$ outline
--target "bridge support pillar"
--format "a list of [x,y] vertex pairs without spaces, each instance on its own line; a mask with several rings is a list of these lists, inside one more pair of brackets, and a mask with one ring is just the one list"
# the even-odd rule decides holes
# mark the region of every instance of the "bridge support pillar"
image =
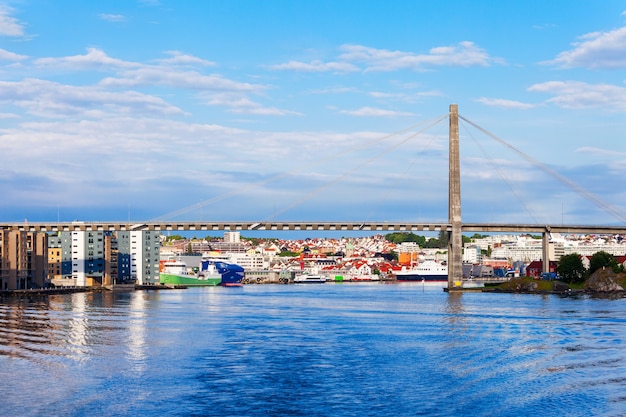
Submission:
[[546,273],[549,272],[550,254],[549,246],[550,234],[550,228],[546,226],[546,230],[542,234],[542,272]]
[[458,120],[458,105],[450,104],[449,127],[449,222],[452,228],[449,233],[448,246],[448,289],[462,286],[462,234],[461,211],[460,157],[459,135]]

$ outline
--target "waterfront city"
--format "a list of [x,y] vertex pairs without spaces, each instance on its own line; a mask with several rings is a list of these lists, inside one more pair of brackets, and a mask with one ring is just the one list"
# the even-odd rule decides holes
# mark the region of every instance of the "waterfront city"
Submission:
[[[79,231],[50,233],[0,230],[0,281],[2,290],[18,290],[57,287],[109,288],[115,284],[159,285],[159,274],[164,260],[185,257],[190,260],[189,267],[196,267],[200,256],[220,258],[242,266],[246,272],[245,283],[278,282],[280,272],[307,270],[333,277],[372,278],[391,277],[399,270],[430,259],[445,263],[448,255],[446,249],[429,243],[437,238],[421,237],[422,246],[411,241],[393,243],[383,234],[361,237],[286,239],[245,238],[238,232],[225,232],[223,236],[198,238],[173,237],[154,231]],[[514,270],[516,275],[539,276],[542,271],[542,241],[539,236],[521,235],[476,235],[464,238],[463,260],[465,264],[482,265],[497,269]],[[561,256],[577,253],[588,268],[590,256],[600,251],[612,254],[620,264],[626,263],[626,245],[622,235],[564,235],[552,234],[547,252],[553,273]]]

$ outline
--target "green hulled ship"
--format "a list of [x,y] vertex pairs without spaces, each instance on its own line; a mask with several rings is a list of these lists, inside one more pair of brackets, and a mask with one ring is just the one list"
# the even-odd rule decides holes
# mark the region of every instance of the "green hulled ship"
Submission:
[[222,276],[215,268],[201,271],[197,274],[190,274],[186,264],[180,260],[169,260],[164,262],[162,271],[160,273],[160,283],[166,285],[204,286],[216,286],[222,284]]

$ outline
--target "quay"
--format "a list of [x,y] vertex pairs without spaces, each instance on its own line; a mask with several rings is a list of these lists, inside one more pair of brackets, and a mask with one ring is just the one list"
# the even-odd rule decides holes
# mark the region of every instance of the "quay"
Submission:
[[49,295],[64,294],[68,294],[86,292],[92,292],[95,290],[93,288],[83,287],[59,287],[57,288],[50,288],[30,289],[8,290],[4,290],[0,291],[0,297],[11,296],[15,296],[19,297],[24,296]]
[[7,290],[0,290],[0,298],[5,297],[41,296],[92,292],[117,292],[124,291],[147,290],[160,290],[183,289],[188,287],[184,285],[146,285],[124,284],[105,287],[63,287],[47,288],[29,289]]

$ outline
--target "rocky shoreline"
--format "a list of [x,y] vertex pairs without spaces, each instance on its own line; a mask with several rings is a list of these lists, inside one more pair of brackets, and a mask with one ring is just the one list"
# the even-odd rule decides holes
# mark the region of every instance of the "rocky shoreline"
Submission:
[[526,277],[514,278],[507,282],[499,285],[497,287],[485,288],[483,292],[510,293],[547,294],[570,295],[590,294],[593,295],[613,295],[626,296],[626,274],[622,273],[616,273],[610,269],[602,269],[595,271],[581,286],[572,287],[568,284],[561,281],[553,281],[537,280],[530,277]]

